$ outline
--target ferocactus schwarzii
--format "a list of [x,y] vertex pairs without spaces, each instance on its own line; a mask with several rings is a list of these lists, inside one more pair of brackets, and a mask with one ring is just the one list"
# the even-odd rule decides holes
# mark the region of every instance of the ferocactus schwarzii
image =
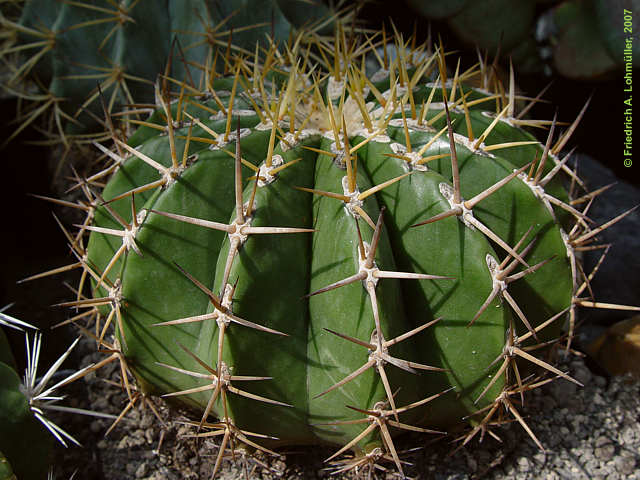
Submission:
[[[352,459],[335,463],[338,470],[392,461],[403,475],[403,468],[393,438],[405,430],[438,434],[470,417],[473,427],[464,443],[507,415],[513,415],[539,443],[514,406],[513,398],[549,380],[533,374],[536,364],[545,373],[577,382],[536,355],[562,335],[560,322],[569,314],[572,334],[575,309],[585,288],[574,252],[592,242],[600,229],[592,229],[556,178],[561,170],[580,181],[558,156],[580,118],[554,143],[556,122],[527,120],[515,115],[515,86],[491,93],[497,82],[486,65],[447,78],[441,47],[433,53],[397,42],[395,61],[373,48],[374,39],[347,39],[340,32],[332,39],[314,36],[315,51],[294,40],[282,55],[273,47],[262,57],[227,56],[232,76],[210,78],[204,91],[182,81],[170,92],[167,81],[156,84],[157,109],[126,142],[114,135],[114,150],[99,147],[114,163],[82,184],[91,216],[79,229],[92,232],[85,248],[81,234],[73,245],[85,274],[93,279],[94,298],[73,300],[66,305],[89,307],[91,316],[100,316],[95,336],[122,365],[128,395],[159,394],[198,411],[198,435],[222,437],[216,471],[226,448],[243,444],[269,452],[280,445],[327,444],[341,446],[331,458],[352,450]],[[550,126],[547,143],[542,145],[521,126]],[[376,55],[381,68],[370,76],[364,71],[365,55]],[[99,195],[91,185],[109,179]],[[466,86],[475,77],[481,88]]]

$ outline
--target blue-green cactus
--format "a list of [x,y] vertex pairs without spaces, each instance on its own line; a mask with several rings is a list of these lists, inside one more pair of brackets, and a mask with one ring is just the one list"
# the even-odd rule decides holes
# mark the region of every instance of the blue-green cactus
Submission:
[[[336,13],[320,1],[296,0],[233,0],[229,1],[197,0],[147,0],[62,2],[45,0],[26,0],[18,22],[0,16],[0,23],[13,41],[0,48],[0,56],[13,67],[4,84],[5,89],[21,98],[27,107],[19,118],[20,122],[11,138],[47,111],[52,114],[47,121],[54,140],[70,143],[69,134],[86,132],[88,128],[96,129],[96,119],[102,116],[100,93],[104,95],[107,111],[127,105],[153,102],[151,86],[158,76],[166,72],[175,79],[195,88],[204,88],[213,70],[227,71],[228,56],[214,56],[213,52],[227,47],[235,53],[253,55],[257,44],[264,48],[272,42],[283,43],[300,27],[314,25],[318,31],[326,31]],[[24,80],[35,82],[41,91],[30,90]]]

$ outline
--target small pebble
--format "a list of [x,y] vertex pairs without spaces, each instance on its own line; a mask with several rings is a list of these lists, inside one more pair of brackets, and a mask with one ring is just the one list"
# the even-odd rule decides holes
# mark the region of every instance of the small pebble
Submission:
[[129,477],[129,478],[134,475],[137,470],[137,469],[136,465],[132,462],[126,465],[126,471]]
[[146,475],[147,471],[147,464],[145,463],[141,463],[135,472],[135,477],[139,479],[143,478]]
[[602,461],[607,461],[613,458],[615,451],[615,446],[611,443],[595,448],[594,453],[596,458]]
[[635,458],[628,456],[618,456],[614,461],[616,469],[620,474],[627,475],[634,473],[636,464]]
[[529,459],[525,457],[523,457],[518,460],[518,470],[523,473],[528,473],[531,468],[531,463]]

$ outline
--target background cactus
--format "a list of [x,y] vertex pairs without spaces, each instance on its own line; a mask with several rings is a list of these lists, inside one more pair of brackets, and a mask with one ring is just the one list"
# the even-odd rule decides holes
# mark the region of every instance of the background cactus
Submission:
[[332,11],[322,3],[297,0],[243,1],[131,1],[51,2],[47,0],[29,0],[24,3],[20,18],[16,20],[0,15],[0,22],[6,34],[0,55],[11,71],[3,83],[4,89],[22,99],[22,110],[18,116],[16,134],[47,112],[49,116],[43,124],[53,136],[51,140],[69,142],[68,135],[96,128],[96,120],[103,114],[99,99],[99,89],[105,94],[108,109],[134,103],[145,104],[153,100],[149,86],[165,69],[169,57],[174,56],[170,73],[174,79],[191,81],[202,87],[211,68],[226,71],[227,67],[211,53],[219,47],[231,48],[238,52],[253,52],[257,44],[266,45],[269,37],[276,41],[285,41],[296,28],[314,23],[320,31],[332,20]]
[[[556,121],[525,120],[516,114],[514,83],[502,88],[487,66],[447,76],[441,48],[433,53],[421,47],[411,50],[398,38],[396,61],[390,64],[386,51],[377,54],[380,70],[369,77],[360,67],[378,44],[376,37],[358,40],[339,29],[333,39],[307,32],[319,50],[310,52],[294,40],[281,56],[271,46],[264,58],[227,56],[231,77],[212,77],[205,90],[159,82],[156,87],[157,110],[126,143],[113,131],[114,149],[99,148],[112,163],[105,170],[79,182],[87,199],[78,206],[89,214],[77,235],[67,234],[84,272],[78,299],[64,305],[90,308],[83,317],[96,321],[93,336],[110,352],[106,361],[120,361],[131,405],[139,395],[161,394],[199,410],[195,423],[224,438],[216,469],[226,448],[241,443],[264,449],[284,444],[328,443],[342,446],[334,456],[352,449],[356,455],[337,469],[369,466],[386,459],[403,471],[393,438],[404,430],[438,433],[432,429],[450,429],[472,414],[472,431],[463,437],[464,443],[509,413],[527,428],[511,398],[548,381],[528,375],[535,363],[554,376],[571,378],[534,354],[559,336],[565,312],[572,318],[586,285],[573,252],[592,242],[600,229],[592,230],[555,177],[562,169],[580,183],[559,156],[580,118],[556,141]],[[552,125],[545,147],[519,127]],[[94,299],[82,297],[82,285],[92,276]],[[317,62],[329,73],[328,78],[310,74]],[[100,195],[92,187],[108,178]],[[464,86],[475,77],[482,88]],[[87,247],[81,233],[92,231]],[[210,412],[220,421],[208,422]]]
[[616,71],[624,71],[627,56],[631,56],[633,67],[640,66],[640,51],[635,37],[631,55],[625,52],[626,48],[625,39],[632,37],[629,32],[637,32],[637,20],[631,21],[630,29],[626,31],[623,24],[624,10],[627,9],[627,18],[632,19],[630,12],[637,12],[640,4],[637,0],[612,2],[602,0],[578,1],[563,1],[546,15],[545,29],[550,35],[549,41],[553,47],[553,65],[558,73],[569,78],[593,80],[600,78]]
[[[16,362],[13,356],[4,331],[0,327],[0,406],[0,473],[0,480],[13,480],[17,478],[44,478],[50,463],[51,457],[52,438],[37,419],[30,408],[28,399],[23,389],[21,380],[16,370]],[[0,324],[14,328],[21,329],[30,325],[21,322],[17,322],[15,318],[0,313]]]
[[26,330],[37,327],[4,313],[8,306],[0,309],[0,325],[23,332],[26,340],[26,367],[22,380],[16,370],[16,362],[11,353],[11,348],[4,331],[0,328],[0,476],[0,480],[14,480],[18,478],[44,478],[48,470],[51,479],[50,466],[53,460],[53,439],[58,440],[65,448],[69,443],[80,444],[77,440],[64,429],[48,418],[50,410],[110,418],[114,416],[57,404],[65,398],[58,393],[61,388],[93,371],[96,367],[91,365],[65,376],[59,369],[79,341],[79,337],[44,373],[39,369],[40,355],[42,348],[42,334],[38,331],[32,338]]
[[4,363],[0,363],[0,403],[2,407],[0,414],[0,430],[2,434],[0,441],[0,455],[6,458],[0,458],[0,479],[10,479],[12,472],[20,476],[17,478],[44,478],[49,467],[51,447],[53,443],[52,438],[35,417],[29,408],[27,399],[20,389],[21,383],[16,371]]
[[[526,0],[512,2],[507,0],[457,1],[436,1],[406,0],[410,7],[425,18],[438,21],[445,21],[451,29],[465,44],[495,53],[499,51],[512,57],[518,71],[525,73],[534,73],[544,71],[548,75],[553,72],[571,79],[586,80],[598,80],[624,68],[625,61],[622,54],[625,46],[623,24],[623,9],[636,12],[640,6],[639,1],[577,0],[546,1]],[[633,53],[633,63],[637,66],[640,60],[636,41]],[[633,32],[638,31],[634,23]]]
[[12,470],[11,466],[5,456],[0,451],[0,478],[3,480],[16,480],[16,477]]

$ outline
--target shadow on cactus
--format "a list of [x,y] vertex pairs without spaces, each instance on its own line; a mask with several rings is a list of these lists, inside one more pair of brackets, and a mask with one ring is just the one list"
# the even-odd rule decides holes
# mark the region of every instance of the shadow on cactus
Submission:
[[[280,51],[273,45],[260,55],[225,54],[230,76],[211,74],[204,89],[187,81],[156,82],[157,109],[126,141],[113,129],[113,149],[97,145],[109,163],[104,170],[77,182],[87,199],[76,206],[88,213],[77,234],[66,232],[83,274],[77,298],[61,305],[89,309],[73,320],[109,352],[104,362],[119,361],[131,407],[140,396],[160,395],[193,411],[193,436],[222,438],[214,475],[229,449],[251,448],[270,453],[282,445],[328,444],[336,449],[328,459],[336,472],[370,470],[389,462],[405,475],[396,437],[407,431],[424,433],[429,438],[471,424],[472,429],[458,438],[461,446],[511,417],[521,424],[536,444],[542,446],[515,406],[525,392],[559,377],[579,383],[552,365],[544,353],[564,338],[569,349],[578,306],[602,306],[581,296],[589,282],[574,252],[597,247],[596,234],[628,213],[596,228],[585,214],[597,192],[575,195],[582,183],[560,155],[581,117],[558,137],[559,122],[526,119],[515,102],[528,99],[516,94],[514,78],[505,89],[486,65],[448,75],[441,46],[432,51],[429,44],[411,49],[397,37],[393,62],[380,36],[359,37],[339,29],[332,38],[305,31]],[[550,127],[544,146],[522,127]],[[367,55],[379,64],[370,76],[364,68]],[[561,174],[572,181],[571,193],[563,189]],[[93,298],[82,296],[91,278]]]

